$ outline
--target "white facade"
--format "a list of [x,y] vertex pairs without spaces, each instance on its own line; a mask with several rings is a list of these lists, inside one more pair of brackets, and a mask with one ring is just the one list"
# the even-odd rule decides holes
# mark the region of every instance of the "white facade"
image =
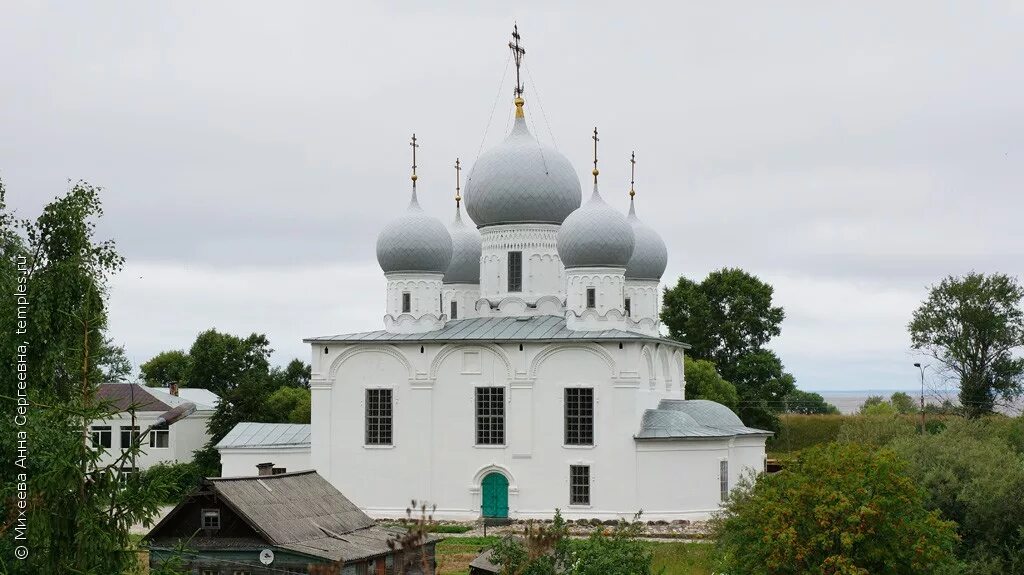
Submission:
[[[401,517],[411,499],[434,503],[437,518],[472,519],[482,516],[547,519],[559,508],[567,518],[629,518],[642,508],[647,519],[703,518],[719,508],[723,493],[745,473],[762,471],[767,432],[745,427],[730,410],[712,402],[684,400],[683,344],[660,336],[660,281],[668,259],[661,236],[638,220],[631,186],[629,215],[609,205],[598,191],[596,128],[592,195],[584,202],[575,168],[559,151],[540,145],[527,130],[523,100],[517,90],[514,126],[503,143],[479,156],[466,181],[465,209],[480,233],[466,233],[457,198],[456,218],[445,236],[443,225],[420,209],[414,172],[410,209],[392,221],[377,238],[377,257],[387,279],[386,312],[382,331],[306,339],[312,348],[311,465],[371,516]],[[454,300],[459,318],[450,317]]]
[[300,447],[233,448],[222,448],[218,450],[221,455],[221,477],[237,477],[254,476],[259,474],[257,466],[266,463],[272,463],[274,468],[280,469],[282,473],[286,472],[303,471],[312,469],[310,461],[310,447]]
[[260,465],[269,467],[268,473],[287,473],[312,469],[310,461],[310,424],[240,422],[215,446],[221,457],[221,477],[242,477],[260,475]]

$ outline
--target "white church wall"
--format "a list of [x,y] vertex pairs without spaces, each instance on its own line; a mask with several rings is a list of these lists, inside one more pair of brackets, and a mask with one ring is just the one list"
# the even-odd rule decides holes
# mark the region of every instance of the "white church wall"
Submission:
[[278,448],[238,448],[234,449],[226,448],[219,449],[221,457],[221,477],[238,477],[259,475],[257,465],[263,463],[273,463],[275,468],[282,468],[289,472],[308,470],[312,467],[309,447],[298,447]]
[[[550,224],[516,224],[489,226],[481,229],[482,247],[480,283],[481,297],[494,301],[499,301],[509,296],[517,296],[530,303],[544,296],[553,296],[560,301],[564,296],[564,270],[555,245],[555,238],[559,226]],[[508,292],[508,255],[509,251],[522,251],[522,292]]]
[[[477,317],[476,304],[480,297],[480,288],[479,284],[444,284],[442,290],[443,295],[442,298],[443,303],[442,310],[447,314],[449,319],[466,319]],[[453,300],[456,304],[457,308],[457,317],[452,317],[451,308]]]
[[637,442],[637,483],[638,503],[644,510],[644,516],[666,519],[702,519],[719,509],[720,495],[719,473],[721,460],[728,459],[730,452],[727,439],[719,440],[654,440]]
[[[442,307],[442,274],[416,273],[390,273],[385,275],[387,282],[387,312],[384,318],[385,329],[397,333],[419,333],[439,329],[443,326],[447,316]],[[404,307],[405,294],[408,294],[409,307],[407,312]]]
[[624,287],[624,297],[630,298],[631,318],[636,321],[647,319],[660,322],[660,292],[658,280],[642,280],[626,279]]

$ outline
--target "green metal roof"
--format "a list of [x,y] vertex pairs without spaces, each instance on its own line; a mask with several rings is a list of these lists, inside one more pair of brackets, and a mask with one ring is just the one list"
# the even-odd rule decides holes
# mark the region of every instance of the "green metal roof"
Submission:
[[463,341],[518,342],[523,341],[552,342],[570,340],[597,341],[625,341],[654,342],[684,348],[690,347],[677,341],[619,329],[592,331],[577,331],[568,328],[564,317],[551,315],[475,318],[449,321],[441,329],[429,332],[409,334],[393,333],[383,330],[317,337],[304,339],[304,343],[407,342],[454,342]]

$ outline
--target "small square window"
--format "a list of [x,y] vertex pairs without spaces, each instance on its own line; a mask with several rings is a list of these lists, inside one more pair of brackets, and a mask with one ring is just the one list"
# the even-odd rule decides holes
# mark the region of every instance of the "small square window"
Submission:
[[402,313],[411,313],[411,294],[408,292],[402,292]]
[[92,434],[92,446],[95,448],[112,448],[112,433],[111,426],[94,426],[91,428]]
[[586,295],[586,304],[587,308],[596,308],[596,288],[587,288]]
[[220,518],[220,509],[201,509],[201,527],[204,529],[219,529],[221,525]]
[[570,465],[570,505],[590,505],[590,479],[589,466],[585,465]]
[[458,318],[458,307],[456,301],[452,301],[450,304],[450,319],[454,320]]

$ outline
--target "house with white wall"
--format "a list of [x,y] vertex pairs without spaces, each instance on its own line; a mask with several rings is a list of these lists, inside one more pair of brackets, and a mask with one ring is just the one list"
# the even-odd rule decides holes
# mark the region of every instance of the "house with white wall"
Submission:
[[215,446],[221,457],[221,477],[242,477],[259,475],[262,468],[269,468],[272,474],[289,473],[311,469],[310,456],[311,425],[306,424],[240,422]]
[[119,467],[126,471],[145,470],[159,463],[181,463],[193,461],[193,452],[204,447],[210,439],[206,426],[220,399],[209,390],[189,388],[154,388],[134,383],[107,383],[100,385],[96,395],[97,401],[107,403],[114,413],[105,419],[93,422],[90,427],[90,441],[92,446],[104,449],[100,464],[105,465],[118,461],[125,449],[165,413],[187,402],[196,405],[195,411],[172,425],[156,427],[143,441],[141,451],[134,459],[122,462]]

